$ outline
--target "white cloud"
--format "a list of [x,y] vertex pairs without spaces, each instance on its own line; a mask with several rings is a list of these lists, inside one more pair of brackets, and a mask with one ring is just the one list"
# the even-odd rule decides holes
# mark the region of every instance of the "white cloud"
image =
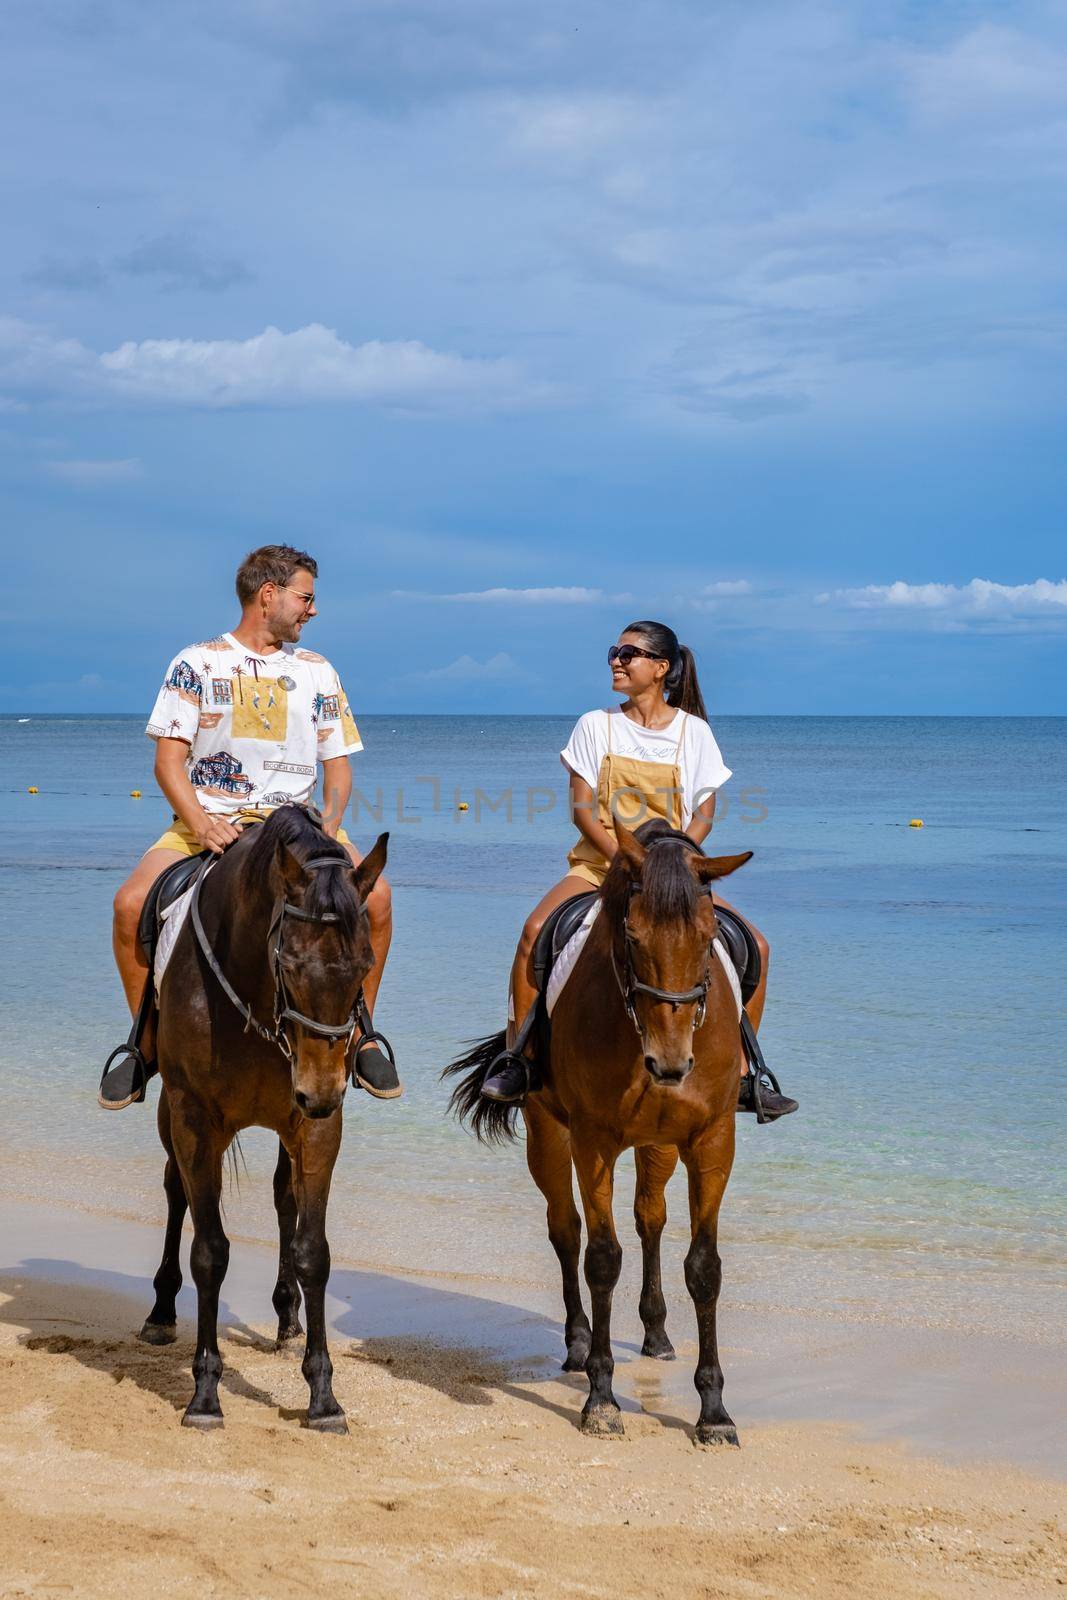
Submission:
[[9,318],[0,319],[0,387],[10,393],[110,402],[223,409],[246,406],[362,403],[412,412],[473,407],[507,408],[544,399],[546,394],[527,383],[511,360],[468,357],[433,350],[419,341],[369,341],[355,347],[321,324],[313,323],[287,334],[272,326],[246,340],[149,339],[125,342],[116,349],[99,354],[77,340],[56,338],[46,329]]
[[701,591],[702,595],[709,598],[742,596],[753,593],[753,585],[747,580],[720,580],[704,586]]
[[53,460],[45,463],[46,470],[53,476],[80,488],[102,487],[114,483],[133,481],[143,477],[143,470],[137,458],[128,458],[113,460]]
[[513,681],[527,676],[513,658],[507,652],[500,652],[481,663],[466,653],[447,665],[411,675],[424,681],[438,681],[450,683],[488,683]]
[[1050,46],[1049,41],[987,22],[952,42],[941,54],[915,54],[905,65],[920,107],[931,119],[939,121],[962,117],[979,118],[987,129],[992,118],[1019,115],[1029,119],[1042,112],[1054,112],[1067,106],[1067,56]]
[[1019,585],[1007,585],[976,578],[963,585],[933,583],[915,584],[899,581],[886,585],[870,585],[821,593],[815,597],[818,604],[843,606],[848,609],[915,618],[925,615],[950,624],[954,623],[1044,618],[1067,620],[1067,579],[1053,582],[1043,578]]
[[609,594],[598,588],[554,586],[548,587],[514,588],[500,587],[483,590],[435,594],[416,591],[394,590],[393,597],[452,603],[502,603],[564,605],[627,603],[632,597],[625,594]]
[[625,138],[631,140],[646,129],[649,121],[646,107],[636,99],[613,95],[588,93],[568,96],[526,96],[514,98],[505,104],[504,114],[511,124],[513,145],[520,150],[564,160],[580,159],[609,150]]

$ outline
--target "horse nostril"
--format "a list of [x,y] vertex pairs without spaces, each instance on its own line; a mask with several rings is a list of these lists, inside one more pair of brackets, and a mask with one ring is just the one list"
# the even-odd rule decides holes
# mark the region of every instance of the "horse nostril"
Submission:
[[294,1098],[297,1105],[302,1112],[306,1113],[308,1106],[307,1095],[302,1091],[297,1090],[294,1094]]
[[658,1072],[659,1063],[656,1057],[648,1054],[644,1055],[644,1063],[646,1068],[651,1075],[656,1076]]

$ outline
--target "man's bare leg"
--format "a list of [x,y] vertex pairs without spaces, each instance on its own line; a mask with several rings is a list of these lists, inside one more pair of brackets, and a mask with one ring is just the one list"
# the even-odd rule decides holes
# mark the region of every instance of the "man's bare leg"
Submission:
[[[373,1012],[392,938],[391,890],[385,879],[380,877],[365,902],[370,924],[370,939],[376,963],[364,982],[364,997],[368,1013],[373,1021]],[[372,1043],[360,1050],[357,1039],[356,1050],[357,1075],[360,1085],[376,1098],[389,1099],[399,1097],[403,1092],[395,1066],[386,1054]],[[358,866],[364,858],[351,843],[345,845],[354,865]]]
[[131,1015],[135,1014],[140,1004],[148,969],[137,936],[141,912],[150,887],[166,868],[185,857],[182,852],[155,847],[147,852],[117,892],[114,900],[112,940],[114,956]]
[[[115,896],[112,939],[114,956],[131,1015],[137,1016],[150,976],[137,936],[141,912],[149,890],[161,872],[176,862],[185,859],[183,852],[154,847],[145,854]],[[119,1111],[143,1096],[144,1063],[151,1064],[155,1054],[155,1015],[154,1007],[140,1029],[137,1050],[127,1047],[114,1051],[101,1084],[97,1102],[105,1109]]]

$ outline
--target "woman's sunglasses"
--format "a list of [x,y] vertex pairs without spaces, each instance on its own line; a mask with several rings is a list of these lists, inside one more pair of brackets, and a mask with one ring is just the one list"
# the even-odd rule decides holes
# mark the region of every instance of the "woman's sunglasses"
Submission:
[[663,659],[655,653],[629,644],[613,645],[608,648],[607,657],[610,666],[617,660],[622,667],[627,668],[636,657],[642,657],[654,660]]

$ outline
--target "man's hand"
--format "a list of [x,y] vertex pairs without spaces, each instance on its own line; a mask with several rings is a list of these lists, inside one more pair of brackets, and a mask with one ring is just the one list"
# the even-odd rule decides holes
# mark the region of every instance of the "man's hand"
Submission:
[[203,820],[196,823],[193,829],[200,847],[219,855],[239,838],[241,830],[221,816],[203,813]]

